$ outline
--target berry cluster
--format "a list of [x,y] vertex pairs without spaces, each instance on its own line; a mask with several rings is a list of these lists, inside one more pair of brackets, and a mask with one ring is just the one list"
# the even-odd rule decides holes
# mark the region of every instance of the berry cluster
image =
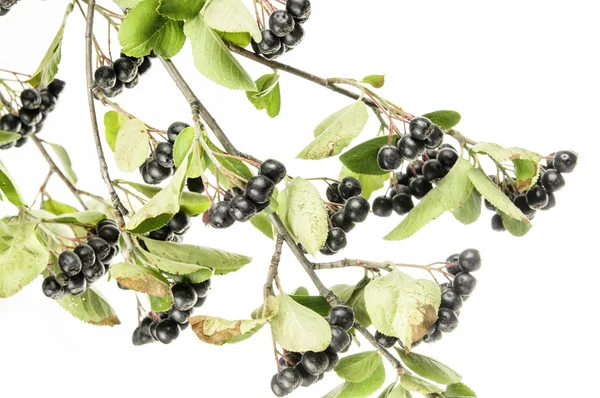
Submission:
[[304,29],[302,24],[307,21],[311,13],[311,4],[309,0],[287,0],[286,5],[286,10],[279,10],[275,11],[270,15],[269,22],[269,29],[262,30],[262,39],[258,44],[253,40],[251,44],[255,53],[269,59],[274,59],[291,50],[297,46],[302,40],[304,36]]
[[155,185],[160,183],[172,175],[175,172],[173,154],[173,148],[176,138],[185,128],[190,127],[189,124],[182,122],[174,122],[168,127],[167,134],[168,142],[162,142],[157,145],[154,150],[139,169],[143,179],[148,184]]
[[[561,150],[550,156],[546,162],[546,166],[541,168],[541,172],[536,185],[523,192],[518,192],[514,187],[512,183],[506,179],[499,183],[496,176],[489,176],[495,184],[499,185],[502,190],[524,214],[531,220],[535,217],[537,210],[548,210],[553,208],[556,204],[556,199],[554,194],[560,190],[565,186],[565,180],[562,174],[572,172],[577,164],[578,156],[575,152],[567,150]],[[496,213],[491,220],[492,229],[496,231],[504,231],[505,229],[500,213]],[[491,203],[486,200],[485,205],[489,210],[498,211]]]
[[6,15],[15,4],[19,2],[19,0],[0,0],[0,16],[2,16]]
[[58,258],[58,263],[61,273],[46,277],[42,284],[42,290],[47,297],[54,299],[60,299],[67,294],[76,295],[81,294],[86,291],[88,287],[108,272],[110,264],[119,251],[118,241],[120,236],[120,232],[115,221],[110,219],[106,219],[99,222],[96,228],[96,235],[89,238],[86,243],[82,243],[75,247],[73,251],[63,251]]
[[438,341],[443,337],[443,333],[448,333],[454,331],[458,326],[460,311],[464,303],[476,288],[477,279],[471,274],[481,268],[481,257],[479,251],[475,249],[467,249],[459,254],[452,254],[446,261],[451,265],[445,269],[449,274],[453,275],[453,281],[441,285],[442,292],[441,297],[441,303],[436,324],[431,328],[423,339],[424,343],[433,343]]
[[[361,183],[353,177],[345,177],[338,183],[333,183],[329,185],[326,191],[326,196],[332,207],[329,209],[330,219],[330,227],[325,245],[320,251],[323,255],[332,255],[346,247],[347,243],[347,239],[346,234],[353,230],[356,224],[365,221],[370,211],[370,205],[368,201],[361,196],[362,190]],[[336,211],[332,210],[334,207]]]
[[151,55],[139,58],[131,57],[121,53],[119,58],[111,64],[112,66],[106,65],[100,66],[94,73],[94,80],[95,84],[102,92],[105,96],[111,98],[115,97],[123,92],[124,88],[131,89],[139,84],[140,76],[146,73],[151,68]]
[[[158,229],[152,231],[146,235],[150,239],[169,242],[180,243],[183,241],[184,235],[189,229],[191,226],[191,221],[189,216],[184,211],[179,211],[164,225]],[[139,240],[141,246],[146,250],[148,249],[142,239]]]
[[[279,161],[272,159],[268,159],[261,164],[258,171],[258,175],[253,177],[248,180],[243,190],[239,188],[232,188],[232,193],[227,195],[224,200],[214,203],[208,211],[208,221],[212,227],[221,229],[231,227],[236,221],[245,222],[268,207],[277,184],[283,180],[287,173],[285,166]],[[190,186],[190,180],[188,180],[188,189],[193,190]]]
[[135,330],[132,337],[132,341],[134,345],[142,345],[156,341],[159,341],[164,344],[169,344],[179,336],[180,332],[188,327],[189,323],[188,319],[191,315],[194,308],[199,308],[205,303],[211,283],[210,279],[200,283],[177,283],[172,286],[173,300],[173,306],[169,311],[156,314],[154,318],[150,313],[141,321],[139,326]]
[[[454,165],[459,157],[457,151],[449,144],[442,144],[436,149],[430,148],[422,152],[418,158],[410,162],[406,167],[405,172],[396,172],[396,183],[391,186],[387,193],[374,199],[373,204],[373,214],[380,217],[389,217],[394,212],[400,215],[404,215],[414,208],[413,198],[420,199],[424,197],[433,187],[433,185],[440,181]],[[410,136],[405,136],[399,142],[403,139]]]
[[20,97],[21,107],[18,111],[18,115],[6,114],[0,118],[0,130],[21,134],[21,137],[17,140],[0,146],[0,149],[8,149],[14,146],[21,147],[28,141],[29,137],[40,132],[46,119],[48,114],[54,110],[59,96],[65,87],[65,82],[56,78],[45,88],[40,89],[39,91],[33,88],[24,89],[21,93]]
[[284,357],[279,358],[279,372],[271,378],[271,388],[276,397],[284,397],[300,386],[307,387],[321,380],[326,372],[333,370],[339,362],[338,354],[347,352],[352,340],[349,331],[354,326],[354,313],[351,308],[344,306],[336,306],[331,309],[328,316],[328,320],[331,327],[332,337],[330,344],[327,349],[321,352],[309,351],[302,353],[284,351]]

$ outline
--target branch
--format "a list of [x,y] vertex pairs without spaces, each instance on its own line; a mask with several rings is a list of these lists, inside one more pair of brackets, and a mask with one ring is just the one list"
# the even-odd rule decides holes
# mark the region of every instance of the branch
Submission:
[[59,176],[59,177],[78,200],[84,210],[87,210],[88,208],[82,198],[81,198],[79,190],[75,187],[58,167],[49,154],[38,137],[34,135],[31,138],[37,147],[48,164],[53,173]]
[[264,288],[265,298],[270,295],[274,295],[273,288],[273,280],[277,277],[279,264],[281,259],[282,249],[284,239],[282,235],[277,235],[275,249],[271,261],[267,276],[267,279]]

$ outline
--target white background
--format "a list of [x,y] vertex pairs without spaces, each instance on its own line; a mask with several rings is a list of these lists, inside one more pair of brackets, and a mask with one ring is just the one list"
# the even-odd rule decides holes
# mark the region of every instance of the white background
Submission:
[[[546,154],[563,148],[579,151],[580,164],[557,197],[557,208],[537,216],[529,236],[519,239],[493,232],[488,224],[492,214],[486,210],[477,224],[465,227],[446,214],[406,242],[386,242],[379,239],[400,221],[396,216],[385,220],[372,217],[349,236],[350,246],[342,256],[422,264],[445,259],[448,255],[468,247],[478,247],[485,258],[477,292],[465,305],[458,330],[434,345],[417,349],[454,367],[481,398],[594,395],[590,382],[597,378],[597,276],[597,173],[599,78],[597,4],[591,1],[528,1],[478,2],[350,0],[346,1],[315,1],[303,44],[282,60],[324,77],[355,77],[376,73],[386,73],[384,95],[414,114],[450,108],[463,113],[459,129],[474,139],[524,147]],[[40,277],[14,297],[0,301],[0,395],[8,397],[35,396],[57,397],[66,395],[161,397],[175,395],[206,397],[270,396],[269,382],[275,368],[268,329],[240,345],[215,347],[200,343],[189,330],[173,344],[135,347],[130,342],[136,319],[134,296],[102,281],[98,285],[118,313],[123,325],[113,328],[98,328],[79,322],[42,294]],[[218,87],[194,70],[188,43],[174,61],[238,147],[260,158],[274,157],[285,162],[291,175],[337,177],[339,161],[300,161],[294,157],[311,139],[313,128],[327,115],[351,102],[346,98],[292,76],[282,74],[282,113],[275,121],[255,110],[242,93]],[[105,189],[98,173],[85,99],[83,21],[76,9],[67,28],[59,77],[69,83],[55,112],[50,115],[41,137],[68,147],[83,189],[104,195]],[[198,219],[185,241],[254,255],[254,261],[238,273],[216,279],[203,313],[231,319],[245,318],[261,301],[262,288],[273,244],[247,224],[220,231],[204,228]],[[7,17],[0,18],[1,67],[32,73],[58,28],[66,0],[20,2]],[[189,120],[189,108],[158,62],[137,88],[117,98],[125,108],[148,123],[165,128],[175,120]],[[27,198],[31,201],[48,168],[32,143],[21,148],[0,153]],[[285,291],[311,284],[289,252],[284,253],[280,274]],[[356,282],[361,276],[361,270],[320,271],[327,284]],[[340,381],[330,374],[321,384],[293,393],[297,397],[320,397]],[[49,187],[55,198],[77,204],[56,178]],[[357,143],[377,134],[377,123],[373,117]],[[242,60],[254,78],[269,71],[264,67]],[[1,202],[0,215],[13,214],[14,208]],[[138,175],[122,176],[114,171],[113,176],[139,180]]]

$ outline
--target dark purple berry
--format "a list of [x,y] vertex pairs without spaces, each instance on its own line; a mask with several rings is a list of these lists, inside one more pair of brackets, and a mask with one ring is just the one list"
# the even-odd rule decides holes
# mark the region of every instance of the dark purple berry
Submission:
[[392,199],[392,208],[397,214],[402,215],[406,214],[415,207],[414,206],[411,196],[404,193],[396,194]]
[[438,182],[440,180],[445,176],[446,170],[440,161],[436,159],[426,161],[423,165],[423,177],[428,181],[432,183]]
[[94,264],[90,267],[83,268],[81,273],[85,278],[88,284],[92,284],[105,274],[106,270],[104,265],[100,260],[96,260]]
[[48,297],[56,300],[61,298],[65,295],[65,291],[63,286],[57,282],[56,277],[51,275],[44,279],[42,286],[43,293]]
[[560,190],[565,186],[565,182],[564,178],[561,173],[555,170],[550,169],[545,171],[540,178],[542,186],[545,188],[548,193],[552,193],[556,192]]
[[548,196],[547,192],[544,187],[539,185],[535,185],[526,192],[526,200],[529,207],[533,209],[538,210],[544,208],[548,203]]
[[63,91],[66,84],[65,82],[59,79],[54,79],[47,87],[48,91],[55,97],[58,98],[59,96],[62,92]]
[[0,118],[0,130],[8,132],[18,133],[22,129],[22,125],[21,121],[19,117],[11,114],[6,114]]
[[113,246],[117,244],[120,236],[120,232],[117,226],[111,225],[106,225],[98,229],[98,236],[106,241],[109,245]]
[[481,255],[477,249],[467,249],[459,254],[458,261],[462,271],[469,272],[474,272],[480,269],[482,264],[481,259]]
[[458,153],[453,149],[449,148],[445,148],[441,150],[440,150],[438,154],[437,159],[447,170],[451,169],[457,161],[459,157]]
[[280,386],[287,390],[291,391],[299,387],[302,381],[302,377],[298,370],[293,367],[288,367],[279,371],[277,375],[277,380]]
[[302,40],[304,36],[304,29],[300,23],[296,23],[292,31],[281,38],[281,41],[284,46],[289,49],[294,48],[299,45]]
[[313,375],[318,375],[322,373],[327,369],[328,365],[328,356],[323,352],[319,352],[307,351],[302,355],[302,359],[301,361],[302,365],[307,372]]
[[326,191],[326,196],[329,202],[334,203],[343,204],[345,201],[339,192],[339,183],[333,183],[328,186],[328,187]]
[[201,177],[196,177],[198,178],[188,178],[186,184],[189,191],[201,194],[204,192],[205,188],[204,189],[204,184]]
[[209,210],[209,218],[211,226],[221,229],[227,228],[234,224],[235,220],[231,215],[229,211],[229,202],[221,201],[214,204]]
[[262,38],[261,42],[257,43],[257,47],[262,55],[273,55],[277,53],[281,50],[282,46],[281,39],[273,33],[273,31],[269,29],[264,29],[266,30],[262,30]]
[[452,289],[447,289],[442,292],[441,297],[441,303],[440,308],[447,308],[453,311],[459,311],[463,304],[463,300],[461,296]]
[[355,319],[353,310],[349,307],[345,306],[336,306],[331,309],[328,316],[330,325],[334,325],[342,327],[344,330],[348,331],[353,327]]
[[174,144],[177,137],[185,128],[190,127],[190,125],[186,123],[182,122],[173,122],[168,128],[167,133],[167,137],[170,142]]
[[272,377],[271,382],[271,389],[274,395],[278,397],[282,397],[287,395],[291,392],[280,385],[276,374]]
[[189,216],[187,216],[185,212],[181,211],[176,213],[173,217],[167,224],[172,231],[176,234],[182,234],[186,232],[190,228],[191,222]]
[[398,338],[390,336],[385,335],[378,331],[377,330],[374,336],[377,342],[377,343],[386,348],[390,348],[394,346],[397,342]]
[[259,175],[262,175],[272,180],[276,185],[283,180],[287,173],[285,166],[280,162],[276,160],[272,159],[268,159],[261,164],[259,168]]
[[72,295],[78,295],[84,293],[87,288],[87,282],[83,274],[81,273],[69,277],[67,285],[65,286],[65,290]]
[[536,210],[531,208],[528,204],[527,199],[525,194],[522,194],[518,196],[513,200],[513,204],[522,211],[524,215],[530,220],[531,220],[535,217],[536,211]]
[[82,267],[82,263],[80,258],[74,252],[66,251],[60,254],[58,260],[58,264],[62,272],[69,277],[77,274],[81,271]]
[[402,158],[400,151],[397,147],[391,145],[387,145],[380,148],[377,155],[377,161],[380,168],[385,171],[392,171],[397,169],[401,166]]
[[94,77],[94,81],[96,85],[101,89],[107,89],[112,88],[116,85],[117,77],[115,71],[112,67],[104,65],[95,70]]
[[168,169],[174,167],[173,150],[173,144],[166,142],[161,142],[156,146],[155,153],[155,158],[159,165],[163,167]]
[[286,11],[290,14],[295,18],[303,18],[310,14],[311,8],[311,4],[309,0],[287,0],[286,5]]
[[273,181],[269,178],[265,176],[259,175],[260,176],[255,176],[248,180],[246,187],[246,196],[254,202],[259,204],[268,202],[271,198],[275,189],[275,185]]
[[40,94],[37,90],[33,89],[26,89],[21,92],[20,98],[22,106],[27,109],[31,110],[36,109],[41,105],[42,99]]
[[161,241],[167,241],[171,239],[173,235],[173,231],[170,226],[167,224],[160,228],[149,233],[148,236],[151,239]]
[[397,141],[397,146],[399,150],[402,157],[407,160],[413,160],[417,158],[425,149],[424,143],[415,139],[411,135],[406,135]]
[[74,253],[79,257],[82,264],[82,268],[91,267],[95,263],[96,259],[95,253],[93,249],[89,245],[85,244],[80,244],[74,249]]
[[177,283],[172,287],[173,299],[173,307],[181,311],[186,311],[192,309],[196,303],[198,298],[197,294],[195,290],[190,284],[186,283]]
[[381,217],[388,217],[392,214],[393,210],[393,203],[392,199],[386,196],[380,196],[375,198],[372,205],[372,210],[374,215]]
[[415,139],[421,141],[425,140],[432,134],[433,130],[433,124],[430,120],[425,117],[416,117],[410,121],[409,128],[410,135]]
[[455,276],[453,283],[453,290],[462,296],[467,296],[471,294],[474,290],[476,288],[477,282],[476,278],[469,273],[465,272],[461,272]]
[[424,176],[419,176],[411,180],[410,185],[410,189],[413,195],[418,199],[423,198],[433,187],[430,182],[426,180]]
[[115,73],[118,80],[124,83],[128,83],[134,80],[138,73],[138,67],[136,63],[130,59],[126,58],[118,58],[113,64],[113,68]]
[[[356,178],[348,176],[349,177],[344,177],[341,181],[338,186],[338,191],[342,199],[347,200],[352,197],[359,196],[362,192],[362,187],[360,182]],[[342,202],[335,202],[338,203],[344,203]]]
[[353,221],[346,217],[344,211],[340,210],[331,216],[330,222],[333,227],[341,228],[344,232],[349,233],[355,227],[355,223]]
[[228,206],[229,212],[232,218],[236,221],[245,222],[251,219],[256,213],[256,205],[253,201],[248,198],[244,196],[236,196],[230,200]]
[[431,134],[428,138],[423,141],[425,148],[431,149],[435,149],[441,146],[443,142],[444,138],[444,133],[442,129],[438,126],[434,124],[433,129],[433,130]]
[[452,332],[458,325],[458,317],[454,311],[448,308],[440,308],[438,315],[438,319],[436,325],[436,330],[446,333]]
[[275,36],[279,37],[283,37],[293,31],[295,26],[295,22],[292,15],[286,11],[282,10],[279,10],[272,13],[269,19],[269,27]]
[[552,193],[548,193],[548,203],[545,207],[541,209],[545,211],[551,209],[556,206],[556,199],[554,194]]
[[209,279],[200,283],[194,283],[190,284],[194,289],[196,292],[198,298],[203,298],[207,296],[211,284],[211,280]]
[[553,163],[554,169],[561,173],[568,173],[572,172],[577,164],[578,159],[578,155],[574,151],[566,150],[561,150],[556,153],[554,157]]
[[495,231],[501,232],[507,230],[504,226],[502,218],[497,212],[496,214],[494,214],[491,220],[492,229]]
[[160,321],[156,327],[156,334],[158,341],[164,344],[169,344],[179,336],[180,330],[177,322],[171,319],[166,319],[161,321]]
[[335,227],[329,230],[328,235],[326,241],[326,245],[329,250],[335,253],[341,250],[346,247],[347,243],[346,234],[343,229]]
[[347,200],[346,204],[344,208],[344,213],[347,218],[356,223],[359,223],[365,221],[369,213],[370,209],[370,205],[368,201],[364,198],[360,196],[353,196]]

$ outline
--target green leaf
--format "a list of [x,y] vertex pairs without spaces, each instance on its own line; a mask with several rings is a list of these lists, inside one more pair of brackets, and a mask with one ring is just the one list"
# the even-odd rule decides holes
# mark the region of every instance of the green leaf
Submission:
[[393,383],[389,385],[382,391],[378,397],[379,398],[388,398],[391,392],[396,384],[396,382],[393,382]]
[[168,296],[160,297],[148,296],[150,303],[152,311],[157,312],[165,312],[172,308],[173,303],[173,299],[172,294]]
[[498,211],[502,219],[503,224],[506,229],[510,233],[514,236],[519,237],[526,235],[529,231],[533,225],[529,221],[525,222],[522,220],[518,220],[509,216],[501,211]]
[[78,210],[70,205],[59,202],[52,199],[48,199],[43,202],[43,209],[55,215],[61,215],[71,213],[76,213]]
[[368,175],[355,173],[351,171],[344,165],[339,175],[340,180],[347,176],[351,176],[357,179],[361,183],[362,187],[362,191],[361,195],[368,200],[372,194],[372,193],[382,188],[389,179],[389,173],[376,175]]
[[75,296],[67,295],[57,301],[59,305],[76,318],[87,323],[98,326],[114,326],[121,323],[111,306],[107,303],[105,299],[98,294],[94,288],[90,287],[84,293]]
[[114,2],[122,8],[128,8],[130,9],[136,6],[141,0],[113,0]]
[[268,115],[273,118],[279,115],[281,104],[281,99],[279,81],[279,75],[275,73],[271,74],[267,74],[262,76],[256,81],[257,91],[247,91],[246,95],[250,102],[259,110],[265,109]]
[[308,296],[309,294],[308,289],[305,287],[301,286],[292,291],[291,295],[304,296]]
[[51,220],[52,222],[65,223],[72,223],[76,222],[86,224],[95,224],[100,221],[107,217],[101,212],[85,210],[87,211],[77,211],[73,213],[66,213],[47,219],[41,221]]
[[245,32],[226,32],[216,31],[217,34],[224,40],[243,48],[247,47],[252,41],[252,37],[249,33]]
[[401,360],[403,361],[406,366],[420,376],[437,383],[446,385],[461,382],[462,377],[452,369],[436,360],[420,354],[412,353],[408,353],[401,349],[396,348]]
[[[339,158],[346,168],[355,173],[369,175],[381,176],[382,175],[389,176],[389,172],[382,171],[377,162],[377,156],[379,149],[383,146],[388,144],[388,137],[384,136],[380,136],[369,140],[354,147],[342,154]],[[393,144],[396,139],[394,138]]]
[[46,249],[37,238],[35,231],[38,224],[37,222],[27,222],[16,224],[7,224],[0,220],[0,298],[4,298],[9,297],[15,294],[32,281],[41,273],[45,270],[48,263],[49,255]]
[[4,165],[0,159],[0,191],[2,191],[10,202],[16,206],[21,206],[25,205],[21,196],[21,194],[18,188],[13,181],[10,175]]
[[0,145],[8,144],[8,143],[17,141],[17,140],[21,138],[21,135],[16,133],[8,132],[0,130]]
[[359,383],[370,377],[378,367],[384,365],[380,354],[376,351],[369,351],[361,353],[346,356],[341,359],[335,369],[335,371],[340,378],[353,383]]
[[435,385],[428,382],[424,380],[411,375],[405,372],[400,378],[400,385],[408,391],[424,394],[437,393],[441,393],[445,391]]
[[115,163],[120,170],[126,172],[131,172],[135,170],[145,162],[148,157],[150,138],[146,127],[144,123],[137,119],[132,119],[125,122],[119,130],[116,141],[114,153]]
[[502,163],[510,160],[513,164],[515,168],[517,180],[517,190],[522,191],[527,189],[536,184],[539,172],[539,163],[543,157],[539,154],[522,148],[515,147],[509,148],[505,148],[497,144],[484,142],[476,144],[470,149],[470,153],[479,153],[486,154],[497,162]]
[[459,159],[455,165],[441,182],[422,199],[409,213],[398,226],[383,238],[389,240],[402,240],[411,236],[421,228],[447,211],[451,210],[464,204],[469,198],[473,189],[473,185],[468,176],[468,172],[474,168],[465,159]]
[[109,111],[104,114],[105,137],[106,141],[110,148],[114,153],[115,149],[115,145],[117,140],[117,135],[119,131],[122,126],[128,119],[123,115],[115,111]]
[[194,18],[201,10],[205,3],[205,0],[161,0],[157,10],[159,14],[170,19],[177,20],[184,20]]
[[469,388],[469,387],[462,383],[457,383],[448,385],[444,394],[444,398],[464,398],[477,397],[476,393]]
[[457,220],[466,225],[470,224],[476,221],[479,217],[481,213],[481,209],[482,201],[481,194],[475,189],[473,189],[469,198],[464,204],[456,208],[451,210],[452,213]]
[[159,5],[159,0],[143,0],[127,13],[120,27],[118,37],[122,48],[121,51],[130,56],[135,57],[140,57],[149,55],[152,50],[157,55],[170,58],[176,55],[181,49],[185,42],[185,36],[183,32],[183,22],[169,19],[162,16],[156,11]]
[[[317,189],[309,182],[299,177],[293,180],[286,188],[285,205],[280,201],[280,209],[282,218],[297,242],[301,243],[308,252],[313,255],[324,246],[328,233],[328,216],[322,199]],[[286,207],[282,211],[281,207]]]
[[259,307],[252,312],[251,317],[253,319],[259,319],[270,320],[277,315],[279,310],[278,305],[278,299],[274,296],[268,296],[264,304]]
[[211,0],[203,10],[204,19],[207,25],[216,30],[224,32],[246,32],[250,33],[256,42],[260,42],[262,38],[260,29],[253,14],[248,9],[241,0]]
[[179,168],[181,164],[185,160],[190,152],[196,136],[195,128],[191,126],[186,128],[180,132],[175,141],[173,149],[173,158],[175,167]]
[[386,397],[389,398],[412,398],[412,395],[405,388],[400,385],[398,385],[392,390],[390,392]]
[[119,283],[128,288],[135,291],[145,293],[154,297],[163,297],[172,295],[169,282],[160,274],[151,268],[135,264],[122,262],[115,264],[110,267],[110,273],[111,277],[115,278]]
[[308,308],[322,316],[327,316],[331,307],[328,303],[322,296],[300,295],[293,294],[288,296],[298,303]]
[[441,110],[422,115],[430,120],[444,130],[450,129],[455,126],[459,123],[461,119],[461,115],[457,112],[449,110]]
[[[252,178],[253,174],[245,164],[236,159],[217,156],[218,160],[224,168],[246,179]],[[217,170],[208,156],[204,153],[205,157],[204,159],[210,171],[224,188],[229,189],[230,187],[226,180],[225,176],[222,172]],[[220,149],[209,140],[205,140],[211,150],[217,153],[226,153]]]
[[365,398],[369,397],[377,391],[382,386],[385,381],[385,369],[382,363],[369,378],[360,383],[356,383],[346,382],[336,388],[328,393],[322,398]]
[[372,323],[366,307],[365,296],[365,286],[359,288],[357,287],[350,298],[347,303],[353,310],[355,315],[355,319],[365,327],[369,327]]
[[372,280],[365,289],[365,300],[368,313],[376,329],[387,336],[397,337],[406,348],[410,350],[412,343],[423,338],[428,330],[437,321],[437,314],[441,301],[441,293],[438,285],[433,281],[422,279],[415,279],[397,270],[393,270],[388,275]]
[[248,91],[257,91],[256,85],[250,76],[233,56],[227,48],[218,34],[209,27],[200,13],[195,18],[185,22],[184,31],[186,36],[190,39],[195,65],[199,72],[216,83],[231,89],[238,89]]
[[58,67],[61,60],[61,49],[64,30],[68,17],[72,11],[75,3],[69,3],[67,7],[60,27],[37,69],[27,81],[31,86],[35,87],[39,85],[46,86],[51,83],[58,71]]
[[150,252],[151,253],[162,258],[186,264],[192,264],[198,266],[211,268],[215,271],[215,275],[224,275],[238,270],[251,262],[252,258],[242,255],[228,252],[216,249],[190,245],[159,241],[154,240],[147,238],[143,238]]
[[499,188],[480,168],[472,168],[468,173],[469,178],[477,191],[481,193],[485,199],[489,201],[497,210],[529,226],[530,222],[528,219]]
[[365,77],[364,77],[361,82],[364,83],[368,84],[374,87],[375,88],[380,88],[384,86],[385,80],[385,75],[369,75]]
[[253,335],[258,331],[266,324],[266,320],[262,319],[250,320],[236,320],[232,321],[220,318],[207,316],[196,316],[189,319],[190,325],[198,338],[203,342],[219,346],[227,343],[232,344],[245,340]]
[[72,167],[71,160],[68,153],[63,146],[56,144],[46,142],[54,151],[58,157],[62,166],[65,175],[74,186],[78,182],[77,176]]
[[271,321],[271,328],[274,339],[278,342],[281,347],[289,351],[297,352],[312,351],[319,352],[324,350],[329,346],[331,339],[331,330],[327,321],[321,316],[315,312],[301,305],[285,294],[280,294],[277,298],[277,302],[279,310]]
[[146,252],[145,255],[147,258],[149,263],[159,269],[159,270],[174,276],[181,275],[193,275],[194,283],[198,283],[205,280],[207,280],[213,275],[212,269],[205,267],[169,259]]
[[275,239],[275,234],[274,227],[268,215],[264,214],[264,212],[260,212],[262,213],[257,214],[251,218],[250,223],[261,232],[266,236],[271,239]]
[[336,112],[328,117],[316,127],[314,134],[316,138],[297,155],[297,158],[318,160],[339,154],[355,138],[361,133],[368,120],[368,112],[367,107],[361,100]]
[[135,234],[143,234],[159,228],[166,224],[180,209],[180,200],[183,187],[186,177],[187,159],[171,179],[168,185],[154,196],[136,213],[129,219],[126,226],[129,231]]

